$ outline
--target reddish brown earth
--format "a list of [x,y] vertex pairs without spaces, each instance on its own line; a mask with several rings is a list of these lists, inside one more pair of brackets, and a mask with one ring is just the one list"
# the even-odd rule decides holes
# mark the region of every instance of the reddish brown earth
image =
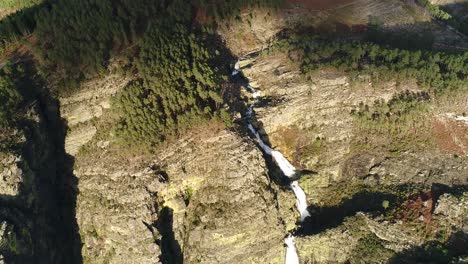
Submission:
[[339,7],[343,5],[345,5],[353,2],[356,0],[286,0],[285,6],[288,7],[297,7],[297,6],[309,9],[316,10],[326,10]]
[[468,137],[466,136],[468,132],[468,127],[457,122],[453,120],[443,120],[437,119],[433,121],[432,132],[436,140],[437,145],[440,150],[445,153],[455,153],[459,155],[464,155],[466,152],[466,146],[468,146]]
[[436,224],[433,220],[433,213],[437,202],[440,195],[431,191],[427,192],[422,192],[414,194],[409,196],[407,200],[401,204],[394,215],[394,219],[402,220],[403,222],[410,223],[418,223],[422,225],[428,235],[432,231],[433,231]]

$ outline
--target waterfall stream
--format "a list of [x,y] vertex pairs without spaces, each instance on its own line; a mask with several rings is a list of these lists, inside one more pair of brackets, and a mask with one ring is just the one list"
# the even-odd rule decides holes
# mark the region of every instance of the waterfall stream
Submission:
[[[259,145],[264,152],[264,153],[273,157],[275,162],[286,177],[291,178],[296,174],[296,169],[280,152],[273,149],[263,141],[258,131],[253,126],[251,122],[254,107],[261,95],[260,91],[255,90],[249,83],[247,86],[247,91],[253,95],[254,103],[249,106],[246,115],[247,123],[247,127],[256,138]],[[296,197],[296,206],[301,216],[301,222],[310,215],[307,209],[307,202],[305,193],[296,180],[289,185]],[[285,239],[286,249],[286,253],[285,264],[299,264],[299,259],[294,242],[294,236],[290,235]],[[232,77],[238,75],[241,71],[239,62],[237,62],[232,73]]]

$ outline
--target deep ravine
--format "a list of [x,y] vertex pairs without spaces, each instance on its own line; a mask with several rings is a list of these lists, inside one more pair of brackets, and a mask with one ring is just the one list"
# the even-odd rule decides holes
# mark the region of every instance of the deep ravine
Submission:
[[[291,178],[296,175],[296,169],[280,152],[273,149],[266,144],[262,139],[258,131],[253,126],[251,122],[254,111],[254,107],[261,95],[260,91],[255,90],[250,84],[247,84],[247,91],[252,94],[254,102],[248,106],[248,109],[246,115],[247,127],[256,138],[260,147],[265,154],[272,156],[280,169],[286,177]],[[310,215],[307,209],[307,201],[305,193],[296,180],[291,182],[290,186],[296,197],[296,206],[301,216],[301,222]],[[286,250],[285,263],[288,264],[292,264],[299,263],[299,258],[294,242],[294,236],[290,233],[285,239]],[[239,62],[236,62],[232,75],[233,76],[238,75],[241,71]]]

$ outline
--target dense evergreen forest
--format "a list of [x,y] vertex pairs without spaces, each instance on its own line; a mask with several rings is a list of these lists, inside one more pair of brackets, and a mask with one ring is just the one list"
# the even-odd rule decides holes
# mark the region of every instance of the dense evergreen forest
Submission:
[[220,83],[223,75],[213,63],[214,57],[220,55],[218,51],[210,53],[204,44],[200,32],[196,32],[190,26],[190,8],[183,9],[168,9],[162,18],[150,24],[146,32],[138,43],[139,50],[134,62],[135,68],[140,78],[132,83],[121,92],[117,99],[118,108],[121,109],[122,118],[118,126],[119,135],[130,142],[140,141],[146,143],[157,143],[166,137],[186,128],[199,123],[205,118],[212,118],[223,99],[219,96]]
[[7,64],[0,71],[0,102],[2,102],[0,105],[0,126],[7,126],[15,121],[16,114],[21,102],[24,100],[18,88],[18,84],[24,75],[24,70],[20,67],[18,67]]
[[7,62],[0,67],[0,152],[6,149],[9,150],[16,150],[17,146],[17,142],[21,140],[21,133],[16,130],[22,126],[24,122],[24,109],[26,104],[30,103],[39,91],[39,82],[26,66],[21,64],[14,64]]
[[137,0],[119,0],[115,1],[105,0],[57,0],[50,8],[42,9],[37,16],[37,25],[36,34],[39,45],[37,52],[43,60],[43,72],[46,78],[51,74],[56,78],[70,81],[88,78],[105,70],[107,62],[110,56],[115,54],[135,41],[138,35],[148,27],[149,20],[160,18],[160,10],[164,8],[165,1]]
[[42,11],[38,17],[37,36],[41,46],[41,56],[44,62],[43,74],[46,78],[50,76],[65,81],[59,86],[72,85],[72,81],[83,79],[105,72],[109,58],[132,46],[129,57],[132,67],[126,70],[135,74],[136,79],[117,96],[116,105],[121,114],[116,133],[127,143],[143,142],[148,146],[161,141],[169,135],[173,135],[194,123],[199,123],[202,119],[216,117],[222,100],[218,92],[222,75],[211,61],[213,57],[221,55],[218,51],[209,53],[204,43],[203,35],[192,22],[194,16],[192,7],[181,0],[156,2],[149,0],[130,1],[88,0],[59,1],[49,10]]
[[422,116],[428,113],[428,103],[431,98],[427,92],[411,92],[407,90],[396,95],[386,103],[384,100],[378,100],[371,106],[362,103],[350,112],[356,119],[360,128],[364,128],[366,132],[390,134],[405,137],[411,129],[417,129],[424,126],[424,123],[421,124]]
[[40,59],[38,66],[42,78],[48,81],[55,93],[62,93],[76,89],[81,81],[106,72],[110,57],[128,55],[131,67],[125,69],[134,76],[134,81],[117,96],[116,103],[121,115],[117,128],[117,133],[126,142],[135,141],[157,143],[167,136],[177,134],[180,130],[206,119],[220,117],[230,120],[225,111],[219,110],[222,100],[219,94],[220,83],[225,77],[213,62],[220,54],[213,42],[207,43],[207,38],[214,38],[201,32],[194,19],[198,10],[203,9],[210,16],[221,19],[236,15],[245,7],[258,6],[277,7],[282,1],[278,0],[208,1],[193,1],[193,6],[182,0],[115,0],[54,0],[14,14],[3,20],[0,29],[4,46],[34,31],[38,43],[34,49],[36,57]]
[[[116,130],[123,142],[150,142],[155,144],[201,121],[221,116],[228,121],[226,113],[221,110],[220,84],[227,78],[225,69],[221,71],[219,63],[222,48],[215,45],[214,36],[203,32],[195,19],[201,10],[215,21],[237,16],[244,7],[268,7],[274,9],[281,5],[282,0],[253,0],[231,1],[199,0],[190,4],[182,0],[54,0],[22,10],[0,21],[0,34],[3,45],[13,42],[34,30],[37,42],[34,50],[42,78],[47,80],[57,94],[76,89],[81,81],[107,72],[110,57],[127,56],[129,63],[124,71],[134,79],[116,98],[115,103],[120,115]],[[340,42],[314,39],[297,41],[293,44],[305,50],[303,71],[307,73],[323,67],[336,67],[356,76],[361,73],[369,74],[375,81],[416,79],[419,84],[439,92],[466,86],[466,81],[468,57],[467,53],[455,55],[439,52],[392,49],[373,44],[358,42]],[[6,100],[3,119],[9,116],[17,97],[8,82],[4,81],[3,96]],[[410,37],[404,46],[425,45],[430,42],[424,35],[420,39]],[[378,39],[390,39],[379,34],[379,30],[371,27],[368,35]],[[390,43],[401,41],[398,35]]]
[[[97,73],[104,71],[108,59],[136,41],[154,21],[165,19],[167,9],[172,9],[170,16],[187,19],[194,18],[194,7],[185,1],[179,0],[162,0],[158,1],[146,0],[117,0],[113,1],[107,0],[56,0],[51,9],[43,9],[37,16],[37,27],[36,34],[41,46],[39,50],[41,52],[49,72],[60,70],[65,78],[72,79],[85,78]],[[217,16],[225,17],[246,6],[253,6],[270,5],[281,2],[281,0],[254,0],[232,1],[208,1],[204,0],[197,4]]]
[[468,76],[468,52],[457,54],[452,54],[443,52],[439,52],[415,50],[416,51],[389,48],[370,43],[354,42],[340,42],[315,39],[316,40],[302,40],[296,43],[299,48],[305,52],[304,61],[302,69],[305,73],[309,73],[324,67],[331,67],[340,69],[356,77],[360,74],[366,74],[370,76],[374,82],[378,82],[391,80],[404,81],[410,79],[416,79],[419,85],[437,93],[459,89],[466,89],[468,85],[467,74]]

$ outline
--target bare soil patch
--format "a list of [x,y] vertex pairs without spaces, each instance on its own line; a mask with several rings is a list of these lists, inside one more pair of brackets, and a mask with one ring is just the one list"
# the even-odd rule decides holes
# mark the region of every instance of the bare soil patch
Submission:
[[437,224],[433,220],[433,214],[440,194],[432,191],[422,192],[414,194],[409,196],[407,200],[402,203],[397,209],[394,215],[394,220],[401,220],[406,223],[416,223],[420,225],[426,234],[430,234],[437,228]]
[[466,151],[465,147],[468,146],[468,137],[466,137],[468,131],[467,127],[457,123],[456,121],[450,120],[442,120],[436,119],[433,123],[432,131],[437,143],[438,148],[442,151],[446,153],[455,153],[459,155],[465,155]]

